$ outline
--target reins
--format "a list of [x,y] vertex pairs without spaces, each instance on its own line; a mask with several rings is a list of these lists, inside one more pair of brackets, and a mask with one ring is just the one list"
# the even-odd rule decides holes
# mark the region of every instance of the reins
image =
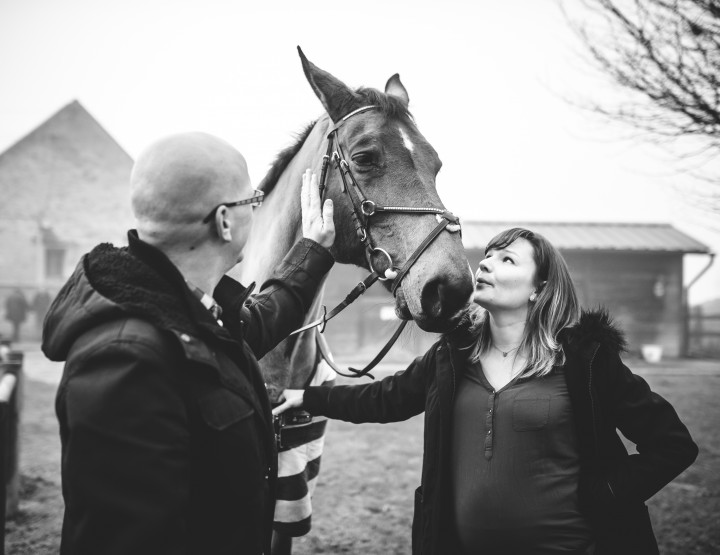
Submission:
[[[328,313],[325,306],[320,318],[294,331],[289,335],[294,335],[318,327],[317,333],[323,333],[327,322],[336,316],[359,297],[378,280],[383,281],[392,280],[391,291],[393,296],[410,269],[433,241],[439,236],[442,231],[457,232],[461,230],[459,218],[446,210],[430,207],[382,206],[367,198],[355,178],[346,160],[338,135],[339,130],[347,120],[356,115],[378,107],[371,105],[357,109],[343,117],[327,134],[328,146],[322,162],[319,187],[321,202],[325,197],[327,177],[331,161],[339,171],[342,183],[341,189],[349,198],[352,208],[351,216],[359,240],[365,249],[365,254],[371,273],[351,290],[344,300]],[[375,245],[372,240],[369,227],[371,218],[377,213],[434,214],[438,222],[437,226],[428,234],[401,268],[394,265],[391,255],[385,250]],[[335,364],[327,350],[327,346],[317,338],[316,342],[325,360],[337,374],[348,377],[373,376],[369,373],[384,357],[397,340],[409,321],[403,320],[384,347],[369,364],[360,370],[349,367],[349,373],[343,371]],[[380,256],[384,257],[388,266],[382,272],[375,264]]]

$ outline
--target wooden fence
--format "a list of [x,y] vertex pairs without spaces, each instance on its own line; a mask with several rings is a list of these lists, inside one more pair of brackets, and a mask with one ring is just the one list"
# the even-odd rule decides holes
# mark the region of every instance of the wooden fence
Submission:
[[703,312],[702,307],[691,307],[688,317],[688,342],[687,355],[693,357],[703,357],[720,358],[720,314],[708,314]]

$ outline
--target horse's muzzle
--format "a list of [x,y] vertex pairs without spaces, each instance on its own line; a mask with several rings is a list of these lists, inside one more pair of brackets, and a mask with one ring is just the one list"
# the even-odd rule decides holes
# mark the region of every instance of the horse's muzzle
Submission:
[[403,289],[400,287],[396,290],[395,297],[395,313],[398,318],[402,320],[413,320],[413,316],[407,303]]
[[396,315],[401,319],[413,319],[420,328],[427,332],[442,333],[452,329],[457,323],[469,301],[473,291],[471,280],[449,280],[440,277],[430,280],[423,285],[420,301],[420,309],[416,314],[412,311],[401,287],[396,291]]

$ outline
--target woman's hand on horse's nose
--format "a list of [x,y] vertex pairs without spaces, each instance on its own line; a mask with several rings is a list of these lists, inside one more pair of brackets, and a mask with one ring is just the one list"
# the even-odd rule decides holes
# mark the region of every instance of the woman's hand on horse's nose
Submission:
[[282,413],[291,408],[300,408],[303,406],[304,390],[285,389],[281,395],[283,402],[272,410],[273,415],[277,415]]
[[316,175],[308,169],[303,173],[301,192],[301,203],[303,236],[313,240],[327,249],[333,245],[335,237],[335,228],[333,218],[333,207],[332,200],[327,199],[321,208],[321,202]]

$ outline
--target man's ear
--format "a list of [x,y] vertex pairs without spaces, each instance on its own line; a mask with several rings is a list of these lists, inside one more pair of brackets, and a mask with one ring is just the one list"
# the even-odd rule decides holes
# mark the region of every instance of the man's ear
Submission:
[[222,206],[216,211],[215,218],[215,224],[217,233],[220,238],[226,242],[232,241],[231,225],[228,217],[229,212],[226,206]]

